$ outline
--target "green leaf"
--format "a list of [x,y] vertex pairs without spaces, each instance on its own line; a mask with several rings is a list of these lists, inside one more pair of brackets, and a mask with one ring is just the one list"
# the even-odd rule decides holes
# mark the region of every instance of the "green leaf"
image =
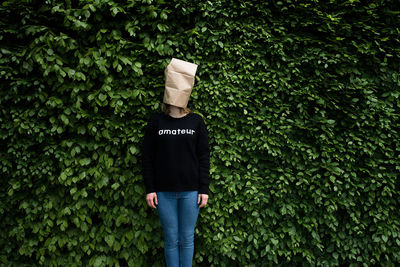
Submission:
[[106,100],[107,96],[101,93],[100,93],[98,97],[101,101],[102,101]]

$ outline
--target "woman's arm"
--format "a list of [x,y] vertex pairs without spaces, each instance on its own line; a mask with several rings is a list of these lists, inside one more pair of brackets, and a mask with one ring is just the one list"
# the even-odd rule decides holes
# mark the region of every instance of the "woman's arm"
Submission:
[[142,156],[142,174],[144,181],[146,189],[146,194],[150,193],[155,192],[154,185],[154,161],[155,139],[155,133],[156,129],[155,128],[154,117],[152,116],[145,127],[145,131],[143,143]]
[[205,124],[203,119],[201,118],[198,132],[197,147],[197,153],[199,161],[199,194],[208,194],[209,180],[209,170],[210,168],[209,157],[210,152],[209,149],[208,132]]

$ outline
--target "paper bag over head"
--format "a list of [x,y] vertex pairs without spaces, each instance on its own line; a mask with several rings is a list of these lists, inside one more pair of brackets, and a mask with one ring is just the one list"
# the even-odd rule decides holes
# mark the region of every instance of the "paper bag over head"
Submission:
[[189,100],[192,89],[194,85],[194,79],[195,75],[198,65],[178,59],[173,58],[165,70],[165,88],[163,102],[172,105],[180,107],[186,107]]

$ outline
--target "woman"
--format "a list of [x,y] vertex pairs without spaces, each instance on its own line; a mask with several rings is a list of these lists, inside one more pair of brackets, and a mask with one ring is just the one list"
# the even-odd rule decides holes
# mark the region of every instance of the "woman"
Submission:
[[186,107],[191,88],[188,95],[188,88],[195,83],[192,79],[197,68],[193,68],[194,63],[173,59],[166,69],[166,88],[162,105],[162,111],[151,116],[146,126],[143,148],[143,176],[146,188],[146,199],[148,206],[157,210],[164,234],[164,249],[166,262],[168,267],[182,266],[187,267],[192,266],[192,262],[194,250],[194,231],[200,208],[204,207],[207,203],[208,199],[209,173],[209,158],[208,135],[207,129],[202,117]]

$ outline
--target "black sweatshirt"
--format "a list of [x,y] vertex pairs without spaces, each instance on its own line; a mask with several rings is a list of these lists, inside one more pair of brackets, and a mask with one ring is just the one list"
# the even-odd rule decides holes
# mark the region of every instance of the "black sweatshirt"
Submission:
[[209,178],[209,153],[208,132],[202,117],[198,114],[194,113],[189,113],[183,117],[179,118],[175,118],[161,112],[152,115],[148,121],[145,130],[145,134],[143,144],[142,173],[146,189],[146,193],[161,191],[186,191],[197,190],[202,194],[208,194]]

